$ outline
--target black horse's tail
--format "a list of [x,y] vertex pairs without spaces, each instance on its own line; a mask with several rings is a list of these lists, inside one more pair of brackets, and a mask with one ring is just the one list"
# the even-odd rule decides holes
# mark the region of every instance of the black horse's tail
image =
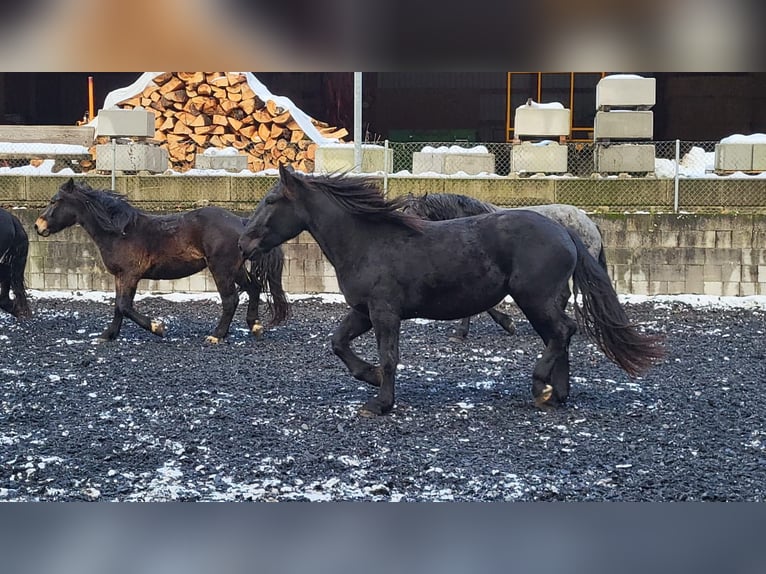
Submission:
[[278,246],[265,253],[254,254],[250,259],[251,265],[251,279],[258,282],[261,286],[262,290],[270,295],[269,305],[272,316],[269,326],[275,326],[285,321],[289,316],[290,307],[282,284],[282,276],[284,264],[284,255],[282,247]]
[[[639,333],[629,320],[612,286],[610,278],[599,262],[588,253],[587,249],[575,232],[568,231],[577,248],[577,264],[572,278],[574,288],[576,317],[581,330],[597,344],[607,357],[632,376],[640,375],[665,356],[661,336],[649,335]],[[577,305],[577,293],[582,292],[582,307]]]
[[10,289],[13,293],[15,297],[13,309],[13,315],[18,318],[25,318],[31,316],[31,312],[27,298],[24,274],[28,255],[28,238],[23,228],[18,222],[14,220],[14,226],[15,232],[19,237],[14,240],[12,245],[5,253],[0,256],[0,264],[7,266],[9,273],[9,281]]
[[607,264],[604,247],[603,239],[603,235],[600,228],[596,224],[596,228],[599,234],[600,242],[600,248],[598,256],[598,262],[605,271],[607,271]]

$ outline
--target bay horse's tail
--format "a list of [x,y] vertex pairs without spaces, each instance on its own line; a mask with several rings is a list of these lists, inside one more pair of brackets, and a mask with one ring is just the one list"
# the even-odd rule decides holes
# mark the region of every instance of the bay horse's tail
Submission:
[[284,262],[284,254],[282,248],[278,246],[265,253],[253,255],[251,259],[251,279],[261,285],[262,290],[271,295],[269,305],[272,316],[269,326],[274,326],[283,322],[288,318],[290,309],[282,283],[282,277]]
[[28,239],[26,233],[17,220],[14,220],[14,231],[19,237],[15,238],[11,246],[4,254],[0,255],[0,264],[7,266],[9,273],[9,286],[15,297],[13,308],[13,315],[18,318],[25,318],[31,316],[31,312],[27,298],[24,274],[28,255]]
[[[577,263],[572,277],[576,316],[580,329],[595,342],[605,355],[633,377],[639,375],[665,356],[661,336],[642,334],[632,325],[619,301],[610,279],[600,262],[593,258],[575,232],[567,230],[577,249]],[[578,306],[577,301],[578,292],[582,293],[582,307]]]

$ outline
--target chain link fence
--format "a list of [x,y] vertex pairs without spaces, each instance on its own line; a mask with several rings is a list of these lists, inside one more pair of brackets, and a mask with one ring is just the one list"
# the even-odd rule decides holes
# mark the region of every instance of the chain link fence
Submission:
[[[514,206],[548,202],[568,203],[595,210],[649,210],[698,212],[735,211],[766,212],[766,171],[760,171],[752,150],[749,162],[731,163],[736,169],[717,169],[715,155],[716,141],[542,142],[521,141],[509,143],[437,142],[374,142],[364,147],[380,147],[389,161],[372,170],[383,179],[385,187],[411,185],[415,194],[430,190],[444,190],[476,195],[499,205]],[[255,173],[245,170],[237,172],[191,170],[186,173],[134,173],[117,179],[115,189],[150,209],[184,208],[207,203],[218,204],[236,210],[250,210],[276,181],[276,170]],[[111,174],[95,170],[93,163],[63,149],[42,158],[25,157],[23,146],[16,146],[15,157],[0,158],[0,206],[43,206],[56,191],[64,176],[84,178],[96,189],[112,189]],[[429,185],[413,184],[413,178],[431,181]]]

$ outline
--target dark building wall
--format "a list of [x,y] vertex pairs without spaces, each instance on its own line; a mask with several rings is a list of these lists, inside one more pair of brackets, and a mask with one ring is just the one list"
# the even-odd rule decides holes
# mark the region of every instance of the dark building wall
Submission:
[[[365,72],[364,76],[363,127],[369,139],[434,139],[448,133],[462,139],[488,142],[505,140],[507,76],[505,72],[408,73],[402,72]],[[766,73],[657,73],[657,102],[654,108],[655,140],[716,140],[734,133],[766,132]],[[81,119],[88,106],[87,77],[93,75],[96,110],[101,106],[108,91],[131,84],[141,72],[84,73],[0,73],[0,123],[51,124],[72,124]],[[306,73],[288,72],[284,73],[256,73],[259,79],[275,94],[289,97],[304,111],[317,119],[353,132],[353,72],[324,72]]]
[[680,139],[690,141],[702,141],[717,140],[735,133],[749,134],[766,132],[766,73],[709,73],[663,73],[657,75],[657,103],[655,107],[655,139],[660,140]]

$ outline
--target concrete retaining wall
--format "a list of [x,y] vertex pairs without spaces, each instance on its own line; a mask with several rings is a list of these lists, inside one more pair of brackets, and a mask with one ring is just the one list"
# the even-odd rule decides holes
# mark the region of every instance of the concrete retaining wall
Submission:
[[[603,234],[610,274],[618,293],[649,294],[674,294],[685,293],[740,296],[766,294],[766,215],[693,215],[621,214],[617,215],[593,215]],[[113,278],[103,267],[97,247],[80,227],[72,228],[43,239],[34,233],[33,224],[39,209],[15,210],[30,235],[30,252],[27,268],[28,287],[42,290],[113,290]],[[284,245],[287,259],[283,279],[285,289],[291,293],[338,292],[334,270],[310,235],[304,233]],[[207,271],[175,281],[142,281],[138,289],[153,292],[184,291],[215,291],[215,286]]]

